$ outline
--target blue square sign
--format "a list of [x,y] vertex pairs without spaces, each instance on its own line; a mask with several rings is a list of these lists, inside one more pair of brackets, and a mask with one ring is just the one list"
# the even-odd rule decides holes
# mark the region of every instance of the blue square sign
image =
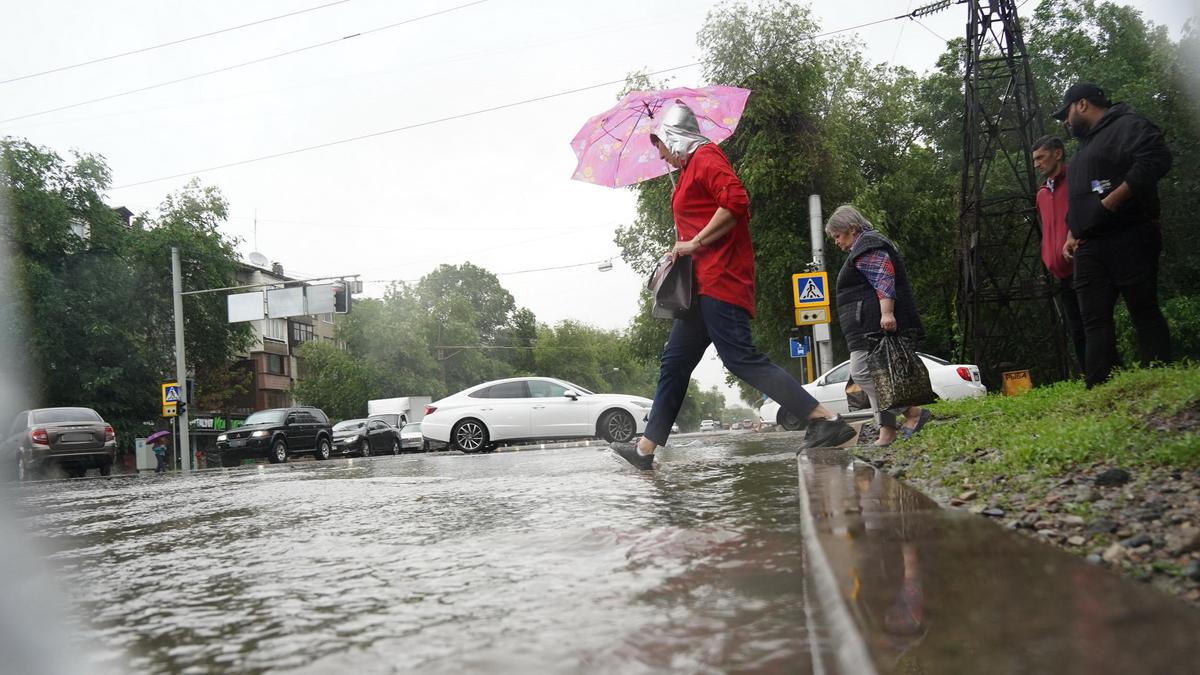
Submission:
[[791,358],[803,358],[808,356],[811,348],[810,336],[804,336],[801,338],[789,338],[789,345]]

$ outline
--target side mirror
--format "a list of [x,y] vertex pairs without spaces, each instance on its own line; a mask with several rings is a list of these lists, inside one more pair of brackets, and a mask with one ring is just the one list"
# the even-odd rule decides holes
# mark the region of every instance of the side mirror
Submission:
[[578,400],[579,396],[578,392],[572,389],[567,389],[563,394],[564,397],[569,398],[573,400]]

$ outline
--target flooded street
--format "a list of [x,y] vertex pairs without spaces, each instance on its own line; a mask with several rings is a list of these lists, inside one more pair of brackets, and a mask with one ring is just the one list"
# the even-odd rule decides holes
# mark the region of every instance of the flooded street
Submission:
[[746,435],[681,437],[679,446],[660,451],[661,470],[644,476],[600,448],[575,448],[478,456],[426,455],[293,463],[163,478],[139,477],[38,483],[14,491],[19,513],[69,594],[93,663],[108,669],[144,673],[237,672],[576,672],[806,672],[812,670],[814,608],[806,610],[794,437]]

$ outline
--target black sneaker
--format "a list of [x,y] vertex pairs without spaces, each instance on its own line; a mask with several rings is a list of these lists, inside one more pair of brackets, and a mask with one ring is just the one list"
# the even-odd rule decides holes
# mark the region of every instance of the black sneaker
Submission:
[[835,447],[853,438],[857,435],[853,427],[843,421],[840,415],[832,420],[821,418],[809,420],[803,448]]
[[619,456],[638,469],[645,471],[649,471],[653,469],[654,454],[644,455],[639,453],[636,443],[624,442],[612,442],[609,447]]

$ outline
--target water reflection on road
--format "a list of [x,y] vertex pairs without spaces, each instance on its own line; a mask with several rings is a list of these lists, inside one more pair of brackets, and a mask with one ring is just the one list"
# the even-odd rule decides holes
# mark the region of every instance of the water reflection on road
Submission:
[[85,621],[84,636],[105,660],[135,672],[376,672],[485,670],[491,672],[808,671],[810,661],[805,612],[794,440],[728,437],[661,451],[662,470],[645,476],[614,460],[607,450],[584,448],[479,456],[412,456],[302,463],[172,477],[48,482],[20,488],[16,495],[26,527],[37,533]]

